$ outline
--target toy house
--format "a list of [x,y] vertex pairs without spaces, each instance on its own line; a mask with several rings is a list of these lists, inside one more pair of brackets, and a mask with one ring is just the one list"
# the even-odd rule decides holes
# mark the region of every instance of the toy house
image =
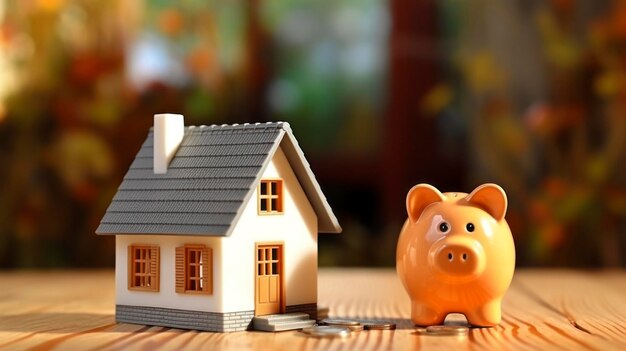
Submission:
[[116,320],[122,322],[221,332],[247,330],[254,316],[302,311],[315,317],[317,310],[317,233],[339,233],[341,228],[288,124],[279,122],[259,124],[196,126],[184,127],[183,115],[161,114],[154,117],[155,122],[100,223],[96,234],[116,236]]

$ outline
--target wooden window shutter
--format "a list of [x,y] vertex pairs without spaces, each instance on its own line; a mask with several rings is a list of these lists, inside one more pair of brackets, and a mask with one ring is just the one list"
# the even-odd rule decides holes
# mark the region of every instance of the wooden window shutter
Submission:
[[151,281],[154,286],[154,291],[159,291],[160,287],[159,276],[160,278],[160,270],[159,272],[160,264],[160,251],[158,246],[152,246],[150,249],[150,271]]
[[133,257],[133,251],[132,253],[133,248],[131,244],[128,247],[128,252],[127,261],[128,271],[127,288],[130,290],[132,287],[132,280],[134,277],[134,263],[132,259]]
[[176,293],[185,293],[185,279],[186,281],[185,272],[185,247],[177,247],[175,251],[175,289]]
[[212,281],[213,283],[212,274],[212,252],[211,248],[206,248],[206,247],[202,249],[202,263],[203,261],[202,270],[203,282],[202,287],[202,291],[208,294],[212,294]]

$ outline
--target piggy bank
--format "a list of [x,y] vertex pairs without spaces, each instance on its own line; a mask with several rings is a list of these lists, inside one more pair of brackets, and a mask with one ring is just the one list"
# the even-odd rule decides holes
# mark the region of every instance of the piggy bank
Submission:
[[418,184],[409,191],[406,201],[408,216],[399,236],[396,254],[396,266],[398,275],[410,297],[412,306],[411,316],[414,324],[422,326],[442,324],[448,313],[461,313],[465,315],[469,323],[476,326],[497,326],[501,319],[501,301],[512,280],[515,263],[515,249],[510,229],[504,217],[507,209],[507,198],[502,188],[495,184],[483,184],[470,193],[442,193],[429,184]]

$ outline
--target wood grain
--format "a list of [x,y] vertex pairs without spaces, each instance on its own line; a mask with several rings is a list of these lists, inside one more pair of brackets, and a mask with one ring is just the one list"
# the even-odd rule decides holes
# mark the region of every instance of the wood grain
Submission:
[[[410,303],[392,269],[321,269],[319,279],[319,304],[330,308],[331,317],[392,319],[399,327],[394,331],[363,331],[343,340],[318,339],[308,337],[298,332],[266,333],[262,332],[212,333],[114,323],[114,277],[111,271],[35,272],[0,272],[0,350],[105,350],[120,349],[165,350],[194,349],[246,350],[261,349],[284,350],[410,350],[429,349],[488,350],[551,350],[626,350],[626,271],[589,272],[558,270],[519,270],[503,303],[503,322],[497,328],[473,328],[467,337],[446,337],[424,336],[416,334],[409,320]],[[450,324],[465,324],[463,315],[450,315],[445,322]]]

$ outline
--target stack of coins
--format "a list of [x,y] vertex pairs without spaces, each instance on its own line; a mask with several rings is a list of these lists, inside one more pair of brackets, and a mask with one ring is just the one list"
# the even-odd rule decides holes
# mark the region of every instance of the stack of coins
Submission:
[[318,325],[304,329],[301,331],[308,335],[318,337],[345,337],[354,333],[366,330],[391,330],[396,328],[396,324],[389,321],[377,320],[340,319],[336,318],[327,318],[320,321]]
[[396,329],[396,324],[392,322],[388,321],[380,320],[364,320],[359,322],[364,326],[365,330],[392,330]]
[[325,325],[340,326],[349,328],[354,331],[369,330],[391,330],[396,329],[396,324],[392,322],[388,321],[380,320],[371,320],[349,319],[325,319],[320,321],[320,325]]
[[352,334],[351,333],[350,329],[341,327],[331,326],[324,326],[316,325],[311,327],[303,328],[302,331],[304,333],[311,336],[315,337],[336,338],[334,337],[344,338]]
[[433,326],[429,326],[425,328],[416,328],[416,332],[421,335],[440,336],[466,336],[469,332],[469,328],[465,326],[453,325],[437,325]]
[[338,327],[342,327],[350,329],[352,331],[360,331],[364,330],[364,327],[359,322],[355,320],[339,319],[331,319],[327,318],[320,321],[320,325],[334,326]]

